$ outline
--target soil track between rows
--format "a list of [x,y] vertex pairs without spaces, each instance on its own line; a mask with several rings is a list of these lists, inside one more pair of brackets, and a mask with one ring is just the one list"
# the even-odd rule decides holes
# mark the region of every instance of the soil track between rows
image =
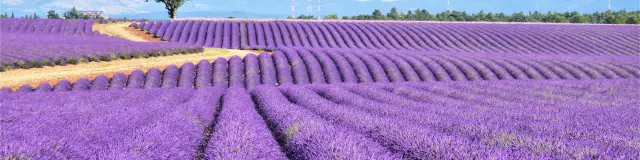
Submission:
[[[202,60],[207,60],[211,62],[220,57],[228,59],[233,56],[238,56],[243,57],[249,53],[254,53],[258,54],[262,51],[237,50],[210,48],[205,48],[203,53],[183,55],[178,55],[163,57],[156,57],[127,60],[118,60],[110,62],[94,62],[75,65],[60,66],[28,69],[17,69],[4,72],[0,72],[0,87],[9,87],[15,90],[24,85],[30,85],[35,88],[41,83],[47,83],[54,85],[61,80],[68,80],[72,82],[82,78],[87,78],[91,80],[100,75],[105,75],[111,77],[119,71],[128,75],[133,71],[138,70],[147,71],[152,68],[163,69],[170,65],[175,65],[179,67],[184,63],[188,62],[197,63]],[[110,23],[108,24],[95,24],[93,29],[99,31],[103,34],[119,37],[138,42],[147,42],[160,40],[144,32],[134,29],[128,27],[129,23]]]

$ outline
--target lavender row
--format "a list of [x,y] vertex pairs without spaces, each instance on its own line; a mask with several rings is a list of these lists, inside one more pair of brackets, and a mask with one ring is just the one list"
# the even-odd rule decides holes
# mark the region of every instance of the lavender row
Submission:
[[[369,50],[299,49],[283,48],[270,54],[265,52],[259,55],[249,54],[243,58],[236,56],[229,59],[219,58],[212,62],[204,60],[196,64],[186,63],[178,67],[172,65],[163,70],[159,69],[152,69],[145,73],[137,70],[129,75],[120,74],[111,78],[105,77],[108,89],[141,88],[173,88],[177,87],[196,88],[202,88],[207,86],[226,87],[239,87],[252,88],[262,84],[272,86],[290,84],[328,84],[351,83],[394,82],[462,81],[501,80],[560,80],[617,79],[640,78],[640,65],[635,64],[635,60],[622,57],[603,57],[539,56],[519,55],[507,56],[499,54],[478,54],[466,55],[459,53],[429,53]],[[67,85],[68,81],[64,81],[52,87],[48,84],[43,84],[46,88],[40,89],[42,85],[35,88],[27,85],[20,88],[15,92],[49,91],[57,91],[76,90]],[[89,90],[92,84],[80,85],[81,90]],[[66,87],[55,89],[61,85]],[[88,78],[85,83],[91,82]]]
[[[417,23],[395,22],[302,22],[280,21],[178,21],[164,22],[158,21],[145,24],[160,25],[158,31],[150,33],[165,40],[175,42],[184,42],[208,47],[238,49],[274,49],[280,47],[337,48],[434,51],[459,52],[490,52],[513,53],[546,54],[599,55],[639,55],[640,51],[636,44],[640,43],[640,34],[636,32],[639,26],[589,26],[583,25],[503,24]],[[185,41],[183,36],[173,37],[181,34],[187,34],[191,37],[197,37],[196,41]],[[194,43],[198,41],[208,41],[212,43]],[[137,26],[145,23],[133,23]],[[186,29],[183,25],[190,25]]]
[[94,20],[75,20],[53,19],[1,19],[0,27],[0,31],[4,34],[5,33],[17,33],[40,34],[63,35],[88,36],[94,36],[94,34],[97,36],[102,35],[98,32],[94,32],[92,28],[93,28]]
[[284,86],[275,91],[265,93],[257,92],[255,96],[262,96],[261,94],[278,95],[282,98],[270,97],[271,101],[285,100],[267,107],[291,103],[289,110],[307,110],[336,126],[344,127],[368,138],[406,159],[432,158],[437,159],[459,159],[463,158],[484,159],[488,158],[507,159],[520,159],[541,158],[545,159],[598,158],[626,158],[640,156],[640,149],[628,143],[636,141],[637,136],[633,128],[637,128],[639,123],[635,115],[640,111],[639,105],[640,89],[627,87],[640,85],[637,79],[622,80],[562,81],[502,81],[459,83],[424,83],[368,84],[293,86]]
[[111,37],[96,36],[90,37],[67,36],[53,35],[4,33],[1,38],[3,46],[0,50],[2,57],[0,60],[0,71],[4,71],[9,69],[30,68],[71,64],[75,64],[83,62],[102,61],[109,61],[117,59],[145,58],[159,56],[164,56],[176,54],[189,54],[202,52],[204,48],[186,44],[151,43],[133,42],[119,38]]
[[[0,157],[11,158],[48,159],[73,158],[84,159],[161,159],[171,158],[190,159],[206,157],[212,159],[242,158],[253,159],[259,158],[274,159],[286,159],[263,120],[253,106],[247,92],[243,89],[232,89],[227,92],[223,89],[215,88],[207,88],[202,90],[184,89],[168,89],[109,91],[98,93],[89,92],[52,93],[43,93],[28,97],[0,97],[2,119],[12,122],[0,124],[3,129],[0,133],[0,145],[3,149],[0,153]],[[57,96],[61,98],[44,98]]]
[[489,158],[504,159],[582,159],[586,158],[605,159],[620,159],[640,157],[640,151],[635,145],[639,123],[640,87],[640,79],[618,79],[611,80],[494,81],[427,83],[423,82],[358,84],[262,86],[246,90],[239,87],[224,89],[209,87],[200,90],[184,89],[115,90],[100,92],[74,92],[19,94],[3,94],[0,98],[2,120],[0,133],[0,157],[46,159],[70,158],[91,159],[163,159],[168,158],[193,159],[337,159],[348,158],[371,159],[485,159]]

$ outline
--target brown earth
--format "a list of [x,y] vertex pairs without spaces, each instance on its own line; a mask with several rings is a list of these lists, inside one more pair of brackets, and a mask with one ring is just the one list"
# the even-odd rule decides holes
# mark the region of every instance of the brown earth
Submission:
[[11,70],[4,72],[0,72],[0,87],[9,87],[15,90],[23,85],[30,85],[35,88],[41,83],[46,82],[54,86],[60,80],[67,80],[74,82],[81,78],[87,78],[91,80],[100,75],[105,75],[110,77],[119,72],[125,73],[127,75],[136,70],[147,71],[152,68],[163,69],[170,65],[175,65],[179,67],[184,63],[189,62],[196,64],[202,60],[207,60],[211,62],[220,57],[228,59],[233,56],[238,56],[242,57],[251,52],[238,50],[230,50],[206,48],[204,53],[184,55],[178,55],[162,57],[156,57],[126,60],[120,60],[109,62],[93,62],[73,65],[38,68],[29,69]]
[[[210,48],[205,48],[205,52],[197,54],[178,55],[163,57],[156,57],[127,60],[117,60],[109,62],[93,62],[74,65],[61,66],[38,68],[9,70],[5,72],[0,72],[0,87],[9,87],[15,90],[23,85],[30,85],[35,88],[41,83],[46,82],[54,86],[60,80],[67,80],[74,82],[81,78],[87,78],[91,80],[100,75],[105,75],[111,77],[119,71],[128,75],[133,71],[138,70],[147,71],[152,68],[163,69],[170,65],[175,65],[179,67],[186,62],[198,63],[201,60],[207,60],[211,62],[220,57],[228,59],[233,56],[238,56],[243,57],[249,53],[254,53],[258,54],[264,51],[246,50],[237,50]],[[129,23],[110,23],[108,24],[94,24],[93,30],[99,30],[100,33],[127,39],[132,41],[143,42],[154,42],[160,40],[142,31],[128,27]]]
[[148,42],[164,42],[166,41],[162,41],[161,38],[158,38],[144,31],[139,30],[132,27],[123,27],[123,29],[127,31],[130,34],[143,39]]

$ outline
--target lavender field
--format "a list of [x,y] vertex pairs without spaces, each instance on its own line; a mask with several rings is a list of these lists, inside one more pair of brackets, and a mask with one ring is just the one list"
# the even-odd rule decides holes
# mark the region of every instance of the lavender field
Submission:
[[150,159],[172,157],[180,159],[199,157],[214,159],[347,159],[357,157],[365,159],[463,159],[467,158],[528,159],[607,159],[614,158],[631,159],[640,156],[637,136],[639,127],[640,101],[628,97],[639,97],[640,89],[640,81],[636,79],[616,80],[518,81],[396,83],[321,85],[305,85],[261,86],[246,90],[235,86],[227,89],[207,87],[197,90],[185,88],[179,89],[120,90],[106,91],[42,93],[3,95],[0,101],[3,105],[0,111],[3,119],[0,143],[4,146],[0,152],[1,157],[29,157],[37,159],[63,158],[80,159],[104,158],[125,159]]
[[304,159],[637,159],[640,155],[640,78],[640,27],[636,25],[593,25],[381,22],[205,20],[189,20],[132,22],[118,22],[161,39],[167,42],[138,42],[86,32],[93,22],[80,20],[0,20],[3,46],[0,50],[1,70],[65,64],[72,62],[99,61],[202,52],[206,48],[243,49],[251,53],[241,56],[220,57],[213,61],[187,62],[79,79],[42,83],[37,86],[25,85],[13,88],[0,85],[0,159]]
[[3,43],[0,53],[3,57],[0,60],[0,70],[23,68],[27,69],[45,66],[50,66],[71,64],[75,64],[83,62],[104,61],[109,61],[117,59],[125,59],[147,57],[164,56],[176,54],[188,54],[202,52],[202,47],[198,47],[194,45],[182,44],[172,44],[133,42],[123,39],[111,37],[95,36],[91,37],[61,36],[42,34],[26,34],[4,33],[0,39]]
[[177,54],[189,54],[202,52],[203,48],[195,45],[187,44],[165,43],[152,43],[134,42],[124,39],[115,37],[103,36],[97,31],[92,31],[93,20],[54,20],[0,19],[2,48],[0,46],[0,72],[12,69],[19,69],[40,68],[44,66],[51,66],[72,64],[76,64],[84,62],[93,62],[108,61],[120,59],[143,58],[172,55]]
[[279,47],[334,48],[369,49],[434,51],[451,52],[489,52],[512,53],[547,54],[598,55],[640,55],[640,26],[588,25],[517,24],[455,23],[378,22],[324,22],[302,21],[247,21],[219,20],[215,21],[197,20],[184,20],[180,21],[158,21],[135,23],[131,25],[170,42],[188,43],[206,47],[240,49],[273,49]]

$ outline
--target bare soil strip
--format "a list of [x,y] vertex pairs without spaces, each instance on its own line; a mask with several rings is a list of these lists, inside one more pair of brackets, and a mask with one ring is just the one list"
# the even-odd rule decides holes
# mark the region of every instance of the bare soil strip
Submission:
[[189,62],[196,64],[202,60],[207,60],[211,62],[220,57],[228,59],[233,56],[238,56],[243,57],[251,51],[233,50],[206,48],[204,53],[184,55],[178,55],[162,57],[156,57],[126,60],[120,60],[109,62],[95,62],[73,65],[50,67],[28,69],[12,70],[5,72],[0,72],[0,87],[9,87],[15,90],[25,84],[30,85],[35,88],[41,83],[46,82],[54,86],[60,80],[67,80],[74,82],[81,78],[87,78],[91,80],[100,75],[104,75],[111,77],[119,71],[128,75],[133,71],[138,70],[147,71],[152,68],[164,69],[170,65],[175,65],[179,67],[184,63]]
[[[220,57],[228,59],[233,56],[238,56],[243,57],[249,53],[254,53],[258,54],[263,51],[237,50],[209,48],[205,48],[204,52],[199,54],[177,55],[162,57],[156,57],[127,60],[117,60],[109,62],[94,62],[75,65],[60,66],[39,68],[9,70],[5,72],[0,72],[0,87],[9,87],[15,90],[23,85],[30,85],[35,88],[41,83],[46,82],[54,86],[60,80],[68,80],[72,82],[82,78],[87,78],[92,80],[99,75],[105,75],[111,77],[119,71],[128,75],[133,71],[138,70],[147,71],[152,68],[164,69],[170,65],[175,65],[179,67],[184,63],[188,62],[197,63],[202,60],[207,60],[211,62]],[[139,42],[153,42],[160,40],[142,31],[128,27],[129,23],[110,23],[108,24],[94,24],[93,29],[105,34]]]
[[126,39],[137,42],[149,42],[143,38],[131,33],[124,28],[128,28],[128,27],[130,23],[120,22],[122,23],[116,23],[98,24],[94,24],[93,29],[98,31],[102,34],[106,34],[110,36],[114,36]]

